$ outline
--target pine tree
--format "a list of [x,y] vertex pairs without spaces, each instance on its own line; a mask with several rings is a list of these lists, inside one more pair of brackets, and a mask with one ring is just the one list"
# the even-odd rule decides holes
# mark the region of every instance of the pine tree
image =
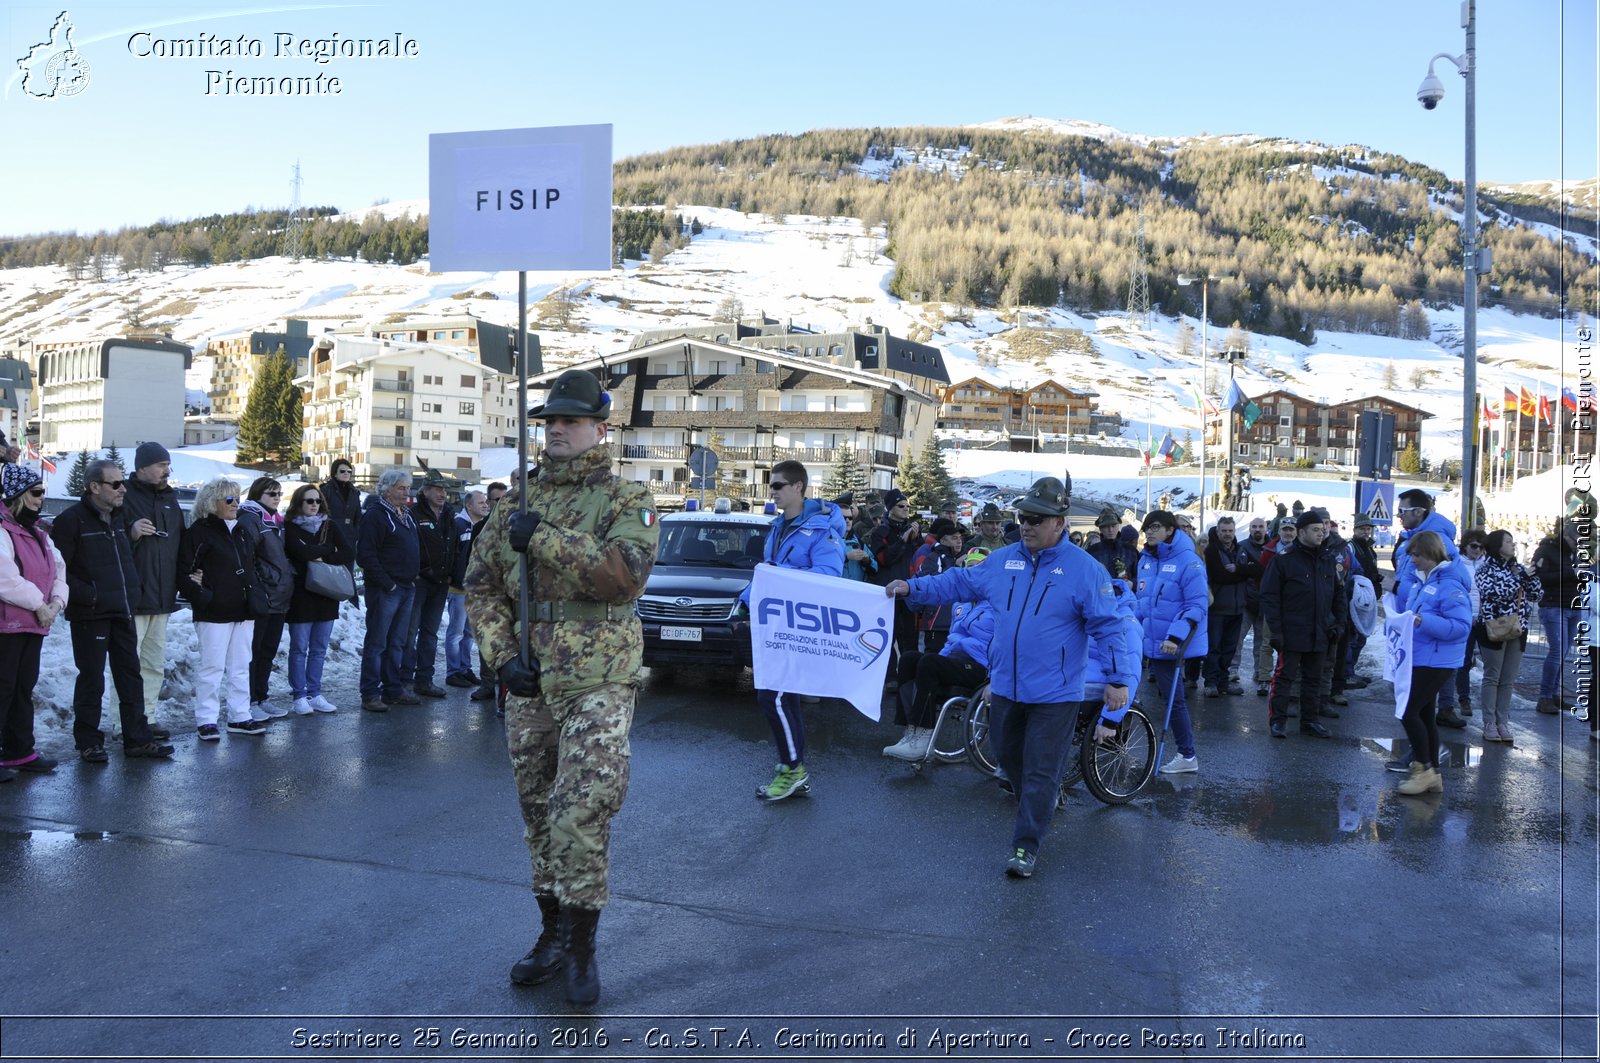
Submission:
[[946,466],[936,438],[931,432],[917,461],[919,493],[914,494],[908,489],[907,493],[917,508],[937,513],[955,504],[957,500],[951,477]]
[[265,458],[269,435],[272,431],[273,411],[273,395],[266,366],[262,365],[258,369],[249,391],[244,411],[240,418],[237,439],[236,461],[242,465],[252,465],[262,462]]
[[854,448],[847,444],[840,444],[835,451],[834,462],[829,474],[823,485],[823,495],[831,500],[848,492],[864,492],[867,485],[866,478],[856,460]]
[[114,439],[104,453],[104,458],[120,466],[123,466],[123,459]]
[[1400,471],[1414,475],[1424,472],[1424,464],[1417,441],[1413,439],[1397,458],[1397,465]]
[[922,490],[922,472],[915,455],[908,448],[902,455],[896,474],[894,486],[906,495],[915,506]]
[[1179,358],[1186,359],[1194,355],[1195,349],[1195,329],[1185,320],[1180,323],[1178,331],[1176,353]]
[[67,491],[74,496],[81,496],[87,491],[87,475],[90,459],[87,452],[80,450],[69,471],[67,482]]
[[281,377],[278,394],[277,429],[275,442],[279,462],[286,467],[298,466],[302,462],[304,433],[303,394],[293,380],[293,369],[286,352],[281,345],[274,358],[279,361]]
[[1398,378],[1394,363],[1391,361],[1386,364],[1382,379],[1382,387],[1387,390],[1395,390],[1398,386]]

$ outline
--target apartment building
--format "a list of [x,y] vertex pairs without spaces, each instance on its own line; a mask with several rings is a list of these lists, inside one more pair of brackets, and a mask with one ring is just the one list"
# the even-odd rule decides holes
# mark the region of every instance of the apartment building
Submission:
[[0,428],[8,441],[19,446],[25,441],[32,408],[33,394],[33,374],[25,362],[15,358],[0,358]]
[[[679,336],[608,358],[580,362],[574,367],[608,374],[613,401],[610,434],[619,476],[645,484],[662,505],[671,506],[693,493],[688,456],[718,437],[725,481],[719,493],[755,500],[765,499],[771,465],[784,459],[802,460],[817,487],[826,479],[840,447],[849,447],[873,489],[888,488],[903,453],[916,450],[933,430],[938,400],[893,378],[817,357],[780,350],[755,350],[745,344]],[[535,405],[559,372],[551,371],[529,379],[530,404]]]
[[294,376],[304,375],[313,339],[305,320],[289,319],[280,331],[266,330],[214,339],[208,343],[205,353],[212,359],[211,379],[207,394],[211,402],[211,412],[214,417],[236,420],[242,416],[259,368],[263,361],[282,347],[289,358]]
[[149,440],[171,447],[183,444],[185,420],[185,373],[194,352],[190,346],[167,339],[118,337],[71,342],[42,343],[35,345],[38,368],[40,447],[47,454],[100,449],[115,444],[123,450]]
[[515,380],[479,362],[474,352],[463,347],[361,336],[327,334],[318,338],[310,354],[308,372],[295,381],[302,387],[305,430],[304,463],[310,476],[326,477],[335,458],[345,456],[354,464],[357,479],[369,479],[396,465],[419,471],[423,464],[466,480],[478,479],[481,447],[516,445]]
[[938,425],[945,429],[985,431],[1028,438],[1046,434],[1073,434],[1092,431],[1098,393],[1086,389],[1069,387],[1051,379],[1030,386],[994,384],[977,377],[971,377],[942,389]]
[[[1422,422],[1434,416],[1426,411],[1382,396],[1369,396],[1329,405],[1284,390],[1275,390],[1253,398],[1262,414],[1248,431],[1240,418],[1234,422],[1234,462],[1245,464],[1308,460],[1318,463],[1353,465],[1359,462],[1358,426],[1360,413],[1368,410],[1395,415],[1394,454],[1398,454],[1415,441],[1420,445]],[[1215,441],[1215,428],[1207,437]]]

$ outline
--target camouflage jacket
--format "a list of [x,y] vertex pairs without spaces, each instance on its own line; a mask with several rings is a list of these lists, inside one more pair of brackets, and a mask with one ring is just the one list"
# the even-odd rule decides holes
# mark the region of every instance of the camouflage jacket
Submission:
[[[533,622],[531,626],[531,651],[541,668],[544,695],[563,697],[607,683],[636,683],[642,663],[642,631],[631,604],[642,594],[656,555],[659,533],[654,499],[643,487],[611,475],[611,447],[601,444],[568,461],[545,460],[531,485],[527,507],[543,517],[528,546],[530,603],[557,602],[606,603],[616,606],[613,617]],[[507,540],[507,519],[519,509],[515,489],[494,508],[474,546],[465,579],[468,614],[487,662],[497,669],[516,655],[520,559]]]

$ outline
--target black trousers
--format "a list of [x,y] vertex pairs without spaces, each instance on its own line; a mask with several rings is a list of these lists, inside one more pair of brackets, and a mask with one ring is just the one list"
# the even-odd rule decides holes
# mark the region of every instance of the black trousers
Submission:
[[0,760],[20,760],[35,753],[33,692],[39,675],[43,635],[26,633],[0,635]]
[[281,643],[286,621],[286,614],[281,613],[254,620],[252,654],[250,666],[250,699],[252,704],[268,700],[269,682],[273,664]]
[[101,703],[105,690],[104,673],[108,657],[118,700],[124,747],[142,745],[151,741],[143,696],[143,688],[134,622],[131,617],[111,619],[72,621],[70,631],[75,664],[78,672],[73,698],[75,746],[79,751],[104,745],[104,737],[100,730],[102,711]]
[[977,688],[987,681],[987,671],[964,654],[957,652],[949,656],[927,653],[908,653],[900,659],[897,675],[898,681],[896,723],[902,726],[930,727],[936,720],[939,706],[950,696],[949,691],[954,687]]
[[1300,683],[1299,699],[1301,722],[1314,721],[1323,699],[1323,672],[1325,649],[1314,652],[1283,650],[1278,652],[1277,665],[1270,688],[1269,705],[1269,720],[1286,719],[1285,710],[1296,680]]
[[1401,722],[1412,745],[1412,756],[1415,761],[1437,769],[1439,745],[1435,703],[1438,693],[1454,673],[1454,669],[1413,666],[1411,678],[1411,688],[1404,715]]

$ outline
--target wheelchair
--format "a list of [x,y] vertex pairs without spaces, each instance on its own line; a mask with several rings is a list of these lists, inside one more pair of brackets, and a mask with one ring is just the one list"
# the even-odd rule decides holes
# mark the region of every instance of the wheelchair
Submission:
[[[1155,727],[1139,707],[1130,705],[1111,738],[1099,743],[1093,740],[1094,726],[1099,717],[1099,704],[1085,701],[1080,708],[1073,730],[1062,782],[1063,793],[1081,780],[1093,796],[1107,805],[1124,804],[1138,796],[1155,776],[1159,749]],[[997,722],[987,684],[974,693],[950,698],[941,710],[928,756],[949,764],[965,757],[980,773],[1003,781],[992,739]],[[956,720],[961,721],[963,742],[958,751],[953,740],[940,741],[946,732],[947,721],[953,729]]]

